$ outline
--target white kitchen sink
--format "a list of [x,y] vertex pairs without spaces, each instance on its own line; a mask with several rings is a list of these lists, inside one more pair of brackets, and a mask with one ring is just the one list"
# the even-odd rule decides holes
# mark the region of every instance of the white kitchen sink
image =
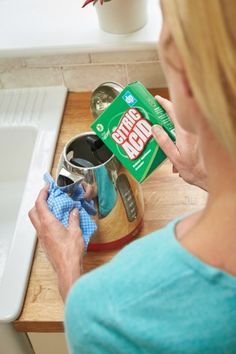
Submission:
[[51,166],[58,134],[67,92],[66,87],[50,87],[46,88],[19,89],[13,90],[0,90],[0,219],[0,321],[9,322],[17,318],[21,310],[32,262],[36,241],[36,235],[28,217],[28,212],[33,205],[39,191],[43,185],[42,177],[45,171],[49,171]]

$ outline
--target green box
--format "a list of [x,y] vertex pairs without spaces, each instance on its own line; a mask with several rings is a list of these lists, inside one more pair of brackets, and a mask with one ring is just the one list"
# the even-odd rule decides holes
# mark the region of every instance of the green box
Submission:
[[91,128],[129,171],[139,183],[143,182],[167,157],[162,151],[153,137],[151,131],[151,126],[157,124],[161,125],[169,135],[172,140],[175,141],[174,127],[170,119],[165,111],[156,100],[140,82],[134,82],[125,87],[122,91],[102,114],[92,123]]

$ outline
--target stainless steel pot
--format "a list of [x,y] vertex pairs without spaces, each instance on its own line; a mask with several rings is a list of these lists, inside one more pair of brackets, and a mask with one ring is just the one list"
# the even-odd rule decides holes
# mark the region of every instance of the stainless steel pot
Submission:
[[103,250],[117,248],[130,241],[141,229],[143,222],[143,212],[144,210],[142,192],[139,184],[133,178],[112,153],[93,132],[87,132],[76,136],[68,142],[65,146],[60,159],[57,171],[57,184],[60,186],[68,186],[68,193],[73,195],[73,189],[78,183],[83,186],[85,193],[84,198],[87,200],[93,200],[97,212],[95,216],[93,217],[98,227],[89,244],[88,250]]

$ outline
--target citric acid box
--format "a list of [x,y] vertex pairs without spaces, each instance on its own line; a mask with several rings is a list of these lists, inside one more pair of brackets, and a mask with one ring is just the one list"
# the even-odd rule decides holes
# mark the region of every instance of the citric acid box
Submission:
[[174,127],[170,119],[165,111],[156,100],[140,82],[134,82],[125,87],[122,91],[109,106],[93,123],[91,127],[99,137],[129,171],[139,183],[143,182],[167,157],[160,148],[152,135],[151,129],[152,125],[158,124],[163,127],[173,141],[175,140]]

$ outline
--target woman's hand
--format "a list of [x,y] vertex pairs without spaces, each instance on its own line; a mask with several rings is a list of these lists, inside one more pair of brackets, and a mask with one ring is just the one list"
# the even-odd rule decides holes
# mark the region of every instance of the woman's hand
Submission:
[[68,228],[65,228],[50,211],[46,202],[48,194],[48,187],[44,187],[40,192],[34,207],[30,210],[29,215],[30,219],[36,230],[38,238],[41,244],[57,274],[59,285],[59,289],[63,299],[65,300],[67,294],[74,281],[79,278],[82,272],[82,263],[84,248],[84,243],[81,230],[79,224],[79,214],[77,208],[71,211]]
[[157,100],[167,113],[172,121],[175,127],[176,137],[176,144],[172,141],[168,135],[162,127],[158,125],[153,126],[152,130],[154,138],[155,138],[158,144],[173,164],[173,172],[177,172],[186,182],[196,185],[205,190],[207,190],[207,178],[203,160],[199,152],[198,137],[195,135],[185,131],[183,128],[181,128],[176,119],[172,104],[170,101],[160,96],[156,96]]

